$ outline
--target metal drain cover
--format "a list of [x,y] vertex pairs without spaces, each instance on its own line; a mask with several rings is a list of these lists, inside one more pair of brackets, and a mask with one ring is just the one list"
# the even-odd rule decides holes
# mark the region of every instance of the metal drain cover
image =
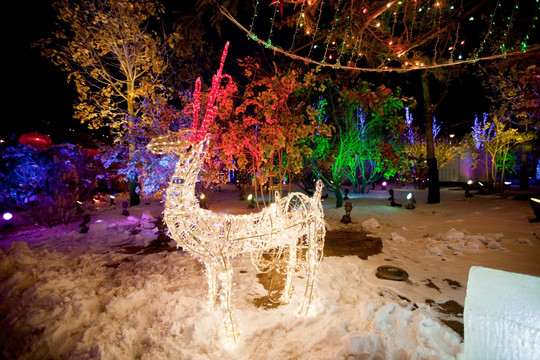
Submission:
[[383,265],[384,266],[379,266],[377,269],[377,277],[390,280],[399,281],[403,281],[408,279],[408,273],[404,270],[395,266]]

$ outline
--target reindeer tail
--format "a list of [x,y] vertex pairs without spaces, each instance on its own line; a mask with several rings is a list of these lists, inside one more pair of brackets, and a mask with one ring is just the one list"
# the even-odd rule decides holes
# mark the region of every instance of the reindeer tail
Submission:
[[319,201],[321,200],[323,185],[323,184],[322,180],[318,179],[316,183],[316,189],[314,194],[313,195],[313,199]]

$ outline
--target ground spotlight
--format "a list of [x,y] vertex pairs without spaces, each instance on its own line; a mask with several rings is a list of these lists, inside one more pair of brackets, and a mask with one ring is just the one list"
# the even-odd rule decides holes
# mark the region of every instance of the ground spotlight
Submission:
[[468,197],[473,197],[473,194],[470,193],[471,186],[473,183],[473,181],[472,180],[468,180],[467,183],[465,190],[465,196]]
[[352,209],[352,203],[350,202],[346,202],[344,207],[346,212],[346,214],[342,216],[341,222],[347,224],[352,222],[351,216],[350,216]]
[[393,207],[401,207],[402,205],[403,204],[396,203],[394,197],[394,191],[395,190],[392,189],[388,190],[390,197],[387,199],[390,201],[390,205]]
[[416,201],[414,196],[411,192],[407,194],[407,199],[409,202],[406,206],[407,209],[414,209]]
[[8,221],[12,219],[13,217],[12,213],[8,212],[5,212],[2,216],[2,218],[6,221]]
[[129,216],[129,211],[127,210],[128,204],[128,202],[127,201],[123,201],[121,205],[122,205],[122,213],[120,213],[124,216]]
[[382,186],[382,190],[386,190],[387,184],[386,180],[385,182],[384,180],[381,185]]
[[533,210],[534,214],[535,214],[535,218],[530,218],[529,216],[529,222],[539,222],[540,220],[540,199],[536,198],[530,198],[530,205]]
[[204,209],[208,209],[208,207],[206,201],[206,197],[204,193],[202,193],[199,198],[200,200],[200,207]]
[[252,194],[249,194],[248,199],[247,197],[248,203],[248,208],[254,208],[254,198]]

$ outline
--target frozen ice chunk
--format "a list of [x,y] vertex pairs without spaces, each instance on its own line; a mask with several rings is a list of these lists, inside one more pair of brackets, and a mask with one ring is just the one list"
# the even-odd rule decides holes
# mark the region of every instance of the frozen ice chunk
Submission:
[[540,359],[540,277],[519,274],[481,267],[474,266],[470,269],[465,302],[464,319],[464,358],[472,360],[523,359]]

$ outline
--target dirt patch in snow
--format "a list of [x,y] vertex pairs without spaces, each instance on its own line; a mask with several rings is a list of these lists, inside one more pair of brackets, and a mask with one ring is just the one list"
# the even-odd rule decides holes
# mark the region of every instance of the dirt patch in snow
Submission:
[[440,318],[441,322],[453,330],[461,336],[461,338],[464,338],[464,328],[463,319],[464,307],[460,304],[454,300],[449,300],[443,303],[437,303],[433,300],[427,299],[426,303],[433,307],[437,312],[441,314]]
[[357,256],[363,260],[367,260],[369,256],[377,255],[382,252],[383,247],[382,240],[379,238],[371,236],[364,232],[358,231],[352,232],[350,231],[337,230],[333,231],[328,231],[326,235],[324,251],[324,256],[335,256],[339,257],[348,256]]

